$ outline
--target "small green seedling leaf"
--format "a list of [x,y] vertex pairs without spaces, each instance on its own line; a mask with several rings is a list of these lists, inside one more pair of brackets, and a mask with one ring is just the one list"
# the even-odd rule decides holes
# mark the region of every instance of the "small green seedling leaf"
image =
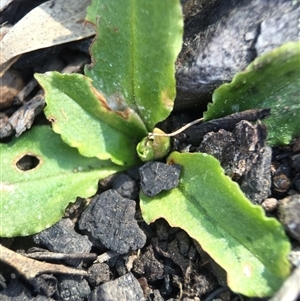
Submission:
[[163,192],[152,198],[146,197],[142,192],[140,196],[141,200],[140,204],[144,220],[149,223],[161,217],[166,219],[171,226],[183,228],[193,239],[199,242],[201,246],[227,273],[228,285],[234,291],[249,296],[268,296],[273,294],[280,286],[284,280],[289,274],[290,268],[287,258],[290,248],[290,244],[280,223],[275,219],[266,217],[261,207],[252,204],[244,195],[237,184],[225,175],[218,161],[210,155],[199,153],[191,153],[181,154],[174,151],[167,160],[168,164],[179,164],[183,167],[179,186],[171,191]]
[[[61,219],[69,202],[74,202],[77,196],[84,197],[89,197],[97,192],[98,180],[103,178],[120,170],[121,168],[111,163],[111,161],[101,161],[95,158],[88,158],[81,156],[75,148],[71,148],[62,141],[59,135],[55,134],[49,127],[43,126],[31,128],[31,130],[20,137],[7,144],[0,144],[1,163],[6,169],[1,168],[0,180],[0,237],[9,237],[30,235],[38,232],[52,225]],[[35,167],[28,170],[24,170],[17,163],[25,156],[29,156],[36,159],[37,163]]]
[[45,74],[36,74],[34,75],[46,92],[46,101],[47,105],[44,111],[47,117],[52,123],[53,130],[60,135],[67,144],[78,149],[81,154],[87,157],[96,157],[102,160],[106,160],[111,159],[115,164],[130,166],[140,162],[135,150],[137,142],[148,133],[139,116],[132,110],[128,108],[121,110],[116,109],[112,110],[107,104],[107,99],[93,87],[89,78],[79,74],[61,74],[57,72],[49,72]]
[[259,57],[247,67],[245,71],[236,74],[231,83],[224,84],[214,91],[213,96],[213,103],[208,105],[208,109],[204,116],[205,121],[225,116],[233,113],[256,108],[271,108],[271,116],[261,122],[267,124],[268,132],[268,143],[273,146],[287,144],[294,138],[300,135],[300,78],[299,74],[300,58],[300,42],[290,42],[274,50]]
[[87,11],[87,20],[96,25],[97,37],[92,46],[92,68],[86,68],[85,74],[93,79],[93,85],[107,97],[115,98],[115,94],[120,105],[129,107],[139,114],[149,132],[153,129],[157,122],[164,120],[169,114],[173,107],[173,102],[175,98],[175,61],[182,45],[183,22],[180,1],[176,0],[167,1],[155,0],[148,1],[132,0],[115,1],[107,0],[92,1]]
[[169,154],[171,146],[170,137],[166,136],[163,136],[164,132],[157,128],[154,128],[153,133],[156,134],[156,133],[160,134],[159,136],[151,135],[151,134],[144,138],[137,146],[137,152],[140,159],[144,162],[150,161],[152,160],[161,159]]

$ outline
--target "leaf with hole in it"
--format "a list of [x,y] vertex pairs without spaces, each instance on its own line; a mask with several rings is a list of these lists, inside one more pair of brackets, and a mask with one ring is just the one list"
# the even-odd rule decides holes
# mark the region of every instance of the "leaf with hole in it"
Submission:
[[276,219],[266,217],[261,207],[253,205],[244,195],[237,184],[225,175],[218,161],[210,155],[199,153],[180,154],[174,151],[168,158],[168,164],[178,164],[182,166],[182,172],[179,186],[167,192],[163,192],[152,198],[146,197],[142,192],[140,204],[144,220],[149,223],[161,217],[166,219],[171,226],[181,228],[200,244],[203,249],[227,272],[228,285],[234,291],[249,296],[268,296],[273,294],[280,286],[284,280],[289,274],[290,268],[287,258],[290,248],[290,244],[282,226]]
[[300,58],[300,42],[290,42],[274,50],[259,57],[246,68],[246,70],[235,75],[231,83],[224,84],[214,91],[213,96],[213,103],[209,104],[207,112],[203,113],[206,121],[249,109],[260,108],[271,108],[271,116],[261,122],[267,124],[268,132],[268,143],[271,145],[277,145],[288,144],[293,138],[298,136],[300,132],[300,78],[299,74]]
[[[71,148],[62,141],[59,135],[56,135],[49,127],[43,126],[41,127],[35,127],[20,137],[7,144],[0,144],[1,162],[5,169],[1,168],[0,181],[0,236],[10,237],[27,235],[36,233],[52,225],[62,218],[65,209],[69,202],[73,202],[77,196],[84,197],[89,197],[97,192],[98,180],[123,169],[107,161],[101,161],[95,158],[88,158],[81,156],[75,148]],[[29,156],[33,158],[36,163],[34,168],[28,170],[22,166],[20,161],[24,156]]]
[[87,20],[95,24],[98,34],[91,48],[93,66],[85,69],[85,74],[93,79],[93,85],[108,97],[117,97],[123,106],[128,106],[140,115],[148,131],[152,131],[156,123],[165,119],[172,109],[175,96],[175,61],[181,48],[183,27],[183,19],[179,0],[164,1],[158,0],[147,1],[133,0],[114,1],[108,0],[99,0],[92,3],[87,10]]

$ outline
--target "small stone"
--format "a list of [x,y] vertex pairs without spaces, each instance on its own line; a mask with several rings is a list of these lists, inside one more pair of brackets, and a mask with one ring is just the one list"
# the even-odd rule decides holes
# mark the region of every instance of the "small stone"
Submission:
[[181,166],[176,164],[171,165],[158,162],[152,161],[145,164],[139,169],[141,178],[141,187],[144,193],[149,197],[155,196],[159,193],[164,190],[169,190],[176,187],[178,185],[180,176]]
[[296,247],[292,250],[291,251],[288,256],[288,260],[291,262],[294,267],[300,267],[300,247]]
[[280,175],[274,177],[273,180],[273,187],[274,191],[282,193],[287,191],[290,187],[291,183],[290,179],[284,174],[280,174]]
[[33,301],[31,300],[40,301],[53,301],[55,300],[50,297],[49,297],[41,295],[37,295],[33,296],[30,290],[27,285],[24,284],[24,281],[19,280],[21,279],[15,278],[17,279],[12,279],[9,284],[9,286],[0,292],[0,300],[3,301],[10,301],[14,300],[18,301]]
[[270,212],[276,209],[278,204],[278,203],[277,199],[273,198],[268,198],[264,200],[261,205],[262,205],[263,208],[268,212]]
[[131,250],[139,249],[143,247],[146,241],[146,236],[143,231],[139,228],[137,222],[134,218],[136,210],[135,209],[136,204],[135,201],[122,197],[119,193],[112,189],[95,196],[85,211],[83,212],[79,221],[79,229],[88,231],[91,240],[96,243],[99,242],[107,248],[120,254],[124,254]]
[[58,287],[60,298],[59,300],[64,301],[82,300],[86,300],[87,296],[89,295],[91,291],[87,281],[81,277],[79,276],[66,275],[62,275],[57,278],[59,278],[59,282]]
[[136,182],[129,176],[123,173],[114,178],[112,184],[112,189],[115,189],[122,197],[134,200],[136,200],[138,196],[138,187]]
[[[81,235],[74,230],[74,225],[71,220],[66,218],[67,219],[63,219],[51,227],[35,235],[33,239],[36,243],[41,244],[47,247],[50,251],[54,252],[63,253],[89,253],[91,249],[92,244],[86,236]],[[77,266],[81,263],[81,259],[77,260],[71,259],[66,261],[71,265]]]
[[88,299],[90,301],[107,301],[116,300],[129,301],[136,300],[141,301],[145,301],[142,288],[137,280],[132,274],[133,273],[129,273],[113,281],[106,282],[93,291],[90,295]]
[[163,278],[164,272],[164,264],[159,261],[155,256],[154,251],[152,245],[148,246],[145,252],[134,262],[134,266],[133,271],[137,274],[146,278],[147,280],[152,281],[158,280]]
[[250,31],[246,33],[245,36],[245,41],[249,41],[254,39],[256,36],[256,32],[252,31]]
[[282,223],[288,232],[291,236],[299,241],[300,241],[300,194],[294,194],[296,195],[289,196],[279,201],[279,214],[280,212],[279,218]]
[[30,279],[30,284],[33,286],[34,290],[34,292],[42,295],[48,297],[50,297],[56,294],[58,286],[58,282],[57,278],[52,275],[44,274],[42,274],[35,277],[31,280]]
[[90,284],[94,287],[104,282],[106,282],[110,280],[110,272],[108,264],[104,263],[94,263],[88,270],[88,280]]

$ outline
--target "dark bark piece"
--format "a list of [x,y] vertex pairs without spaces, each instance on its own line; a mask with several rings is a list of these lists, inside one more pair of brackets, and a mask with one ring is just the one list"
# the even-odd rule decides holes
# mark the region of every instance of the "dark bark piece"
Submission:
[[265,127],[261,124],[253,125],[247,121],[241,121],[236,126],[233,132],[229,132],[222,129],[216,133],[212,132],[205,135],[201,144],[197,150],[198,151],[210,154],[219,160],[227,175],[236,180],[240,180],[241,188],[245,194],[249,197],[252,202],[259,203],[270,195],[271,179],[271,149],[267,147],[265,143],[267,134]]
[[14,99],[14,103],[17,104],[22,104],[24,102],[25,98],[29,96],[29,95],[38,85],[38,84],[35,78],[32,78],[26,85],[18,94]]
[[134,200],[136,200],[138,196],[138,192],[139,194],[137,183],[129,176],[123,173],[114,178],[112,184],[112,189],[116,190],[122,197]]
[[298,40],[298,29],[297,25],[299,13],[299,5],[293,5],[292,1],[282,0],[273,1],[271,6],[268,0],[231,0],[227,1],[217,0],[207,0],[205,1],[195,1],[191,8],[196,14],[185,12],[185,16],[190,16],[185,21],[183,48],[176,63],[177,93],[175,104],[175,109],[179,110],[183,108],[194,108],[205,109],[206,104],[210,101],[213,90],[223,83],[231,80],[236,73],[241,71],[260,54],[279,46],[286,42]]
[[9,121],[9,117],[4,113],[1,113],[0,111],[0,139],[2,139],[6,137],[8,137],[14,133],[14,129],[12,125],[11,125]]
[[158,280],[163,278],[164,274],[164,264],[158,260],[155,256],[152,245],[149,245],[146,249],[146,250],[134,263],[133,271],[139,275],[144,277],[149,281],[153,281]]
[[[51,252],[68,253],[89,253],[91,249],[92,244],[86,236],[81,235],[74,230],[74,225],[71,220],[67,219],[63,219],[51,227],[39,233],[34,236],[34,240],[36,243],[40,243],[48,248]],[[74,266],[78,266],[81,262],[81,259],[71,259],[66,262]]]
[[197,124],[190,127],[184,132],[184,142],[197,146],[202,142],[203,136],[210,132],[216,132],[222,129],[228,131],[233,131],[237,123],[243,120],[252,121],[262,120],[270,115],[271,111],[270,109],[252,109],[241,112],[238,112],[221,118],[212,120],[202,123]]
[[108,190],[100,195],[96,195],[82,215],[79,221],[79,228],[82,230],[87,230],[91,237],[91,240],[98,241],[107,248],[120,254],[124,254],[131,250],[135,250],[143,247],[146,241],[146,237],[142,230],[138,226],[137,222],[134,218],[135,214],[135,209],[136,203],[133,201],[122,197],[114,190]]
[[227,175],[233,175],[233,170],[237,168],[237,170],[241,176],[242,172],[238,170],[238,168],[232,166],[235,153],[238,152],[235,137],[232,133],[222,129],[217,132],[210,132],[205,135],[201,144],[197,149],[198,152],[208,153],[214,157],[219,160]]
[[42,112],[45,106],[45,100],[43,95],[39,94],[26,103],[20,108],[10,117],[9,121],[15,131],[15,136],[18,137],[24,132],[31,127],[36,116]]
[[75,276],[63,275],[65,276],[59,276],[58,278],[59,282],[58,286],[59,296],[60,296],[59,300],[63,301],[84,300],[85,300],[90,293],[91,291],[87,281],[81,277]]
[[[33,77],[29,82],[23,89],[14,99],[14,104],[18,105],[23,104],[9,119],[6,123],[1,122],[0,127],[0,139],[12,135],[14,131],[17,138],[25,131],[31,127],[33,123],[36,116],[42,112],[45,106],[45,102],[44,97],[42,90],[34,97],[27,102],[24,101],[38,84],[37,82]],[[60,71],[63,73],[69,73],[77,71],[77,72],[82,68],[83,64],[88,62],[87,56],[83,55],[78,55],[73,57],[73,62],[68,65],[64,68],[65,64],[59,59],[52,57],[52,60],[44,62],[43,64],[37,64],[36,58],[34,55],[33,58],[37,73],[38,72],[41,73],[48,71]]]
[[36,116],[44,110],[45,104],[44,96],[40,95],[37,95],[28,102],[21,107],[5,122],[1,122],[0,127],[0,139],[7,137],[11,135],[15,132],[15,136],[18,137],[25,131],[31,127]]
[[131,274],[133,273],[129,273],[113,281],[108,282],[103,284],[93,291],[89,296],[88,301],[113,301],[117,300],[128,301],[136,300],[143,301],[145,300],[142,289],[139,283],[136,278]]
[[224,169],[226,174],[235,179],[239,179],[244,175],[249,172],[252,167],[258,160],[260,153],[264,151],[265,140],[267,134],[264,126],[257,124],[259,125],[254,126],[247,121],[241,121],[236,126],[232,133],[224,130],[221,130],[216,133],[211,132],[204,136],[203,140],[197,151],[204,152],[212,155],[218,159]]
[[106,282],[110,280],[110,270],[108,264],[104,263],[94,263],[88,270],[88,280],[91,285],[91,286],[95,287],[104,282]]
[[289,196],[279,201],[279,212],[280,213],[279,218],[282,223],[289,234],[300,242],[300,194],[294,194],[296,195]]
[[139,169],[141,178],[141,187],[143,191],[146,195],[150,197],[154,196],[164,190],[169,190],[176,187],[178,185],[180,176],[181,166],[176,164],[170,165],[159,162],[150,161],[146,163]]
[[244,176],[240,182],[240,187],[245,194],[252,202],[261,204],[262,201],[266,199],[270,196],[271,192],[271,172],[272,150],[270,147],[265,147],[264,151],[260,155],[257,161],[247,174]]

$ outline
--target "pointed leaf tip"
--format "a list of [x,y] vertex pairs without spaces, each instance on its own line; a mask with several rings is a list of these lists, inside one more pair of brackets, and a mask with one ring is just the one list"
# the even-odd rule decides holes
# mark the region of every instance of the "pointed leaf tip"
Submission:
[[126,104],[140,116],[143,121],[148,132],[151,132],[155,125],[166,118],[172,110],[176,92],[175,75],[175,62],[182,45],[183,21],[180,0],[168,1],[155,0],[149,1],[124,0],[122,1],[100,0],[93,1],[87,12],[87,20],[95,24],[98,35],[91,48],[91,52],[93,64],[85,69],[85,74],[93,79],[95,87],[109,97],[117,93],[123,95]]
[[236,74],[231,83],[227,83],[222,85],[213,92],[213,102],[208,105],[208,109],[204,114],[205,121],[222,117],[230,114],[256,108],[271,108],[271,116],[261,121],[268,127],[268,145],[275,146],[289,144],[293,138],[298,137],[300,132],[300,79],[299,75],[300,57],[300,42],[289,42],[257,58],[242,72]]

